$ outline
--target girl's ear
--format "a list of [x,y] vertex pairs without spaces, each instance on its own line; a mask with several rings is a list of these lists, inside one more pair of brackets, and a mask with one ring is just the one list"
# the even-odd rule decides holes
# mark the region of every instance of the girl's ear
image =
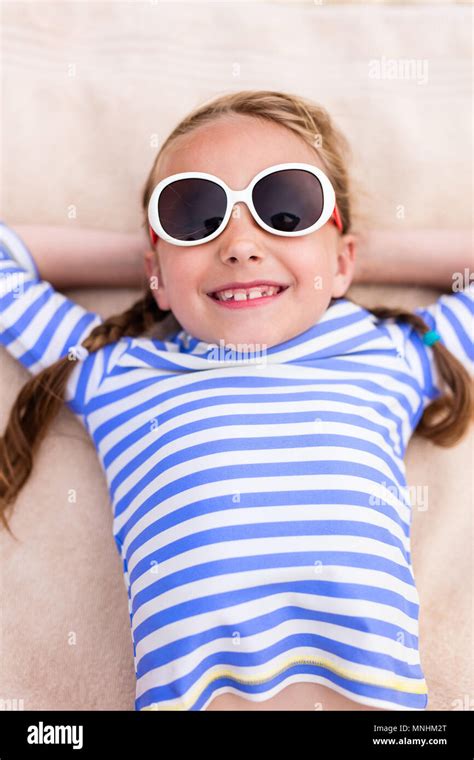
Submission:
[[166,311],[170,309],[165,289],[163,285],[159,262],[157,250],[150,249],[144,252],[144,265],[150,288],[160,309]]
[[149,227],[149,231],[153,246],[155,246],[158,240],[158,236],[157,235],[151,226],[150,224]]
[[337,261],[337,270],[335,274],[332,292],[332,296],[337,298],[343,296],[349,288],[353,278],[354,274],[356,257],[357,243],[355,235],[347,233],[339,238],[336,261]]

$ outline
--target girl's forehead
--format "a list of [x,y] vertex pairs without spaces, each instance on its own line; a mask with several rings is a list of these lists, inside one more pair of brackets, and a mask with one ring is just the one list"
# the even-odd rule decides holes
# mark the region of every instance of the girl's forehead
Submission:
[[208,124],[200,126],[188,133],[177,137],[163,153],[158,181],[173,174],[190,171],[198,171],[213,174],[227,181],[248,182],[255,174],[269,166],[282,163],[303,162],[324,168],[315,148],[293,131],[277,123],[246,116],[237,115],[230,118],[220,118]]

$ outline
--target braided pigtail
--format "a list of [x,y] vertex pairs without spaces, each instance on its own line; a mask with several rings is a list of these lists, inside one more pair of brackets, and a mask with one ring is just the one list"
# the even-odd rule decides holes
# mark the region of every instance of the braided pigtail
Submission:
[[[415,431],[418,435],[433,441],[437,446],[450,447],[463,438],[474,419],[474,386],[473,381],[465,367],[440,341],[436,340],[431,346],[440,378],[444,382],[445,388],[441,395],[433,401],[426,407]],[[410,324],[423,336],[431,330],[421,315],[395,308],[376,307],[368,310],[380,319],[394,318]]]
[[[0,519],[9,532],[13,536],[6,517],[6,508],[12,504],[31,473],[35,454],[51,423],[63,403],[68,380],[74,367],[74,357],[65,356],[29,379],[21,390],[12,408],[4,434],[0,439]],[[92,353],[111,343],[116,342],[125,336],[138,337],[168,316],[169,312],[160,310],[149,288],[145,295],[124,312],[110,317],[94,328],[81,345]]]

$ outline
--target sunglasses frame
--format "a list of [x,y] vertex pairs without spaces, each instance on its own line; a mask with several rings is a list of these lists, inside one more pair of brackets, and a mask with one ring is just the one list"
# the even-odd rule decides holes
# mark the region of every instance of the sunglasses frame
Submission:
[[[174,245],[181,246],[193,246],[207,243],[214,239],[226,229],[235,204],[241,202],[245,203],[257,224],[266,231],[283,237],[296,237],[309,234],[320,228],[332,218],[342,234],[342,224],[336,202],[334,189],[327,175],[318,167],[305,163],[283,163],[268,167],[257,174],[243,190],[236,190],[229,188],[227,184],[215,175],[201,172],[183,172],[168,176],[159,182],[153,190],[148,206],[148,218],[153,245],[160,238]],[[311,173],[319,180],[323,193],[323,208],[320,218],[312,225],[306,229],[294,232],[279,231],[267,225],[259,216],[254,206],[252,198],[252,191],[257,182],[268,175],[289,169],[300,169]],[[212,181],[225,191],[227,202],[226,211],[222,222],[218,229],[206,237],[195,241],[185,241],[174,238],[165,231],[160,222],[158,210],[158,203],[161,192],[170,184],[176,180],[201,178]]]

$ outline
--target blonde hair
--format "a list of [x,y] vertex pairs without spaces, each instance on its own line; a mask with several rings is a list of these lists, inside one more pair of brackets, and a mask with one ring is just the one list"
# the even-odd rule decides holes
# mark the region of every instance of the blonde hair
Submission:
[[[353,182],[349,176],[348,167],[351,151],[347,140],[323,107],[300,96],[276,91],[246,90],[220,96],[194,110],[179,123],[163,143],[146,180],[142,196],[143,225],[148,232],[147,208],[151,194],[157,182],[165,153],[177,140],[203,125],[209,124],[218,118],[236,115],[245,115],[279,124],[297,134],[314,149],[334,187],[343,226],[343,233],[348,233],[354,227]],[[52,421],[63,403],[66,386],[75,363],[66,355],[27,381],[13,405],[4,434],[0,441],[0,518],[11,534],[6,515],[7,507],[13,503],[32,470],[34,456]],[[472,381],[463,365],[438,341],[432,348],[439,373],[446,386],[444,392],[425,409],[416,430],[418,434],[441,446],[452,446],[463,437],[473,418],[474,410]],[[144,334],[172,315],[158,307],[151,291],[148,287],[142,297],[123,313],[111,316],[92,330],[82,344],[91,353],[126,336],[136,337]],[[429,331],[429,327],[420,316],[400,309],[379,307],[368,310],[381,319],[396,318],[409,323],[421,334]],[[357,198],[364,198],[364,190],[358,187]]]

